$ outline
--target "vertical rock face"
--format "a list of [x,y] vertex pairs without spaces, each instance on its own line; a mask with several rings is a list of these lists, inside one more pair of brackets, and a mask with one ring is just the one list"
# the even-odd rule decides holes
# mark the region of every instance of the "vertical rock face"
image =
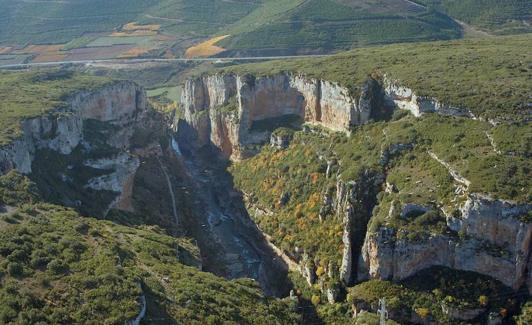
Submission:
[[[96,160],[88,158],[83,164],[88,167],[105,171],[105,175],[90,179],[86,187],[95,190],[105,190],[124,194],[132,181],[132,177],[139,165],[138,159],[131,156],[127,150],[136,127],[142,120],[147,108],[145,93],[143,89],[131,82],[117,82],[94,91],[82,91],[72,95],[67,101],[69,106],[55,110],[47,114],[22,121],[23,136],[0,149],[0,174],[15,169],[24,174],[30,174],[32,170],[32,164],[39,150],[48,150],[61,155],[71,155],[77,146],[82,146],[89,155],[92,148],[99,145],[103,145],[113,149],[117,154]],[[114,203],[121,204],[125,200],[124,195],[120,195]]]
[[[318,124],[335,131],[348,132],[351,126],[366,123],[369,119],[372,107],[367,102],[353,98],[345,87],[326,81],[318,80],[288,73],[281,73],[272,76],[260,77],[219,74],[186,81],[182,91],[181,104],[184,111],[183,117],[194,136],[194,140],[199,147],[211,143],[220,149],[226,158],[239,159],[245,156],[243,148],[267,142],[273,129],[287,121],[297,119],[301,122]],[[363,102],[362,107],[358,102]]]
[[66,155],[71,153],[73,149],[83,142],[83,134],[86,120],[93,120],[110,123],[118,127],[123,127],[125,133],[117,132],[113,138],[107,140],[109,145],[119,148],[124,146],[133,131],[125,127],[134,120],[135,116],[146,108],[146,99],[143,90],[131,82],[119,82],[93,92],[80,92],[72,96],[69,102],[69,107],[54,111],[49,114],[29,119],[22,122],[23,137],[0,149],[0,172],[4,173],[12,169],[17,169],[20,173],[31,174],[31,166],[36,150],[41,149],[49,149]]
[[371,216],[371,212],[375,203],[375,198],[384,179],[382,175],[369,171],[365,171],[356,181],[344,184],[340,180],[337,185],[337,213],[343,213],[343,225],[344,227],[342,240],[344,247],[342,257],[342,263],[340,267],[340,279],[344,284],[349,285],[355,281],[358,256],[365,237],[368,222]]
[[378,278],[400,280],[431,266],[446,266],[452,268],[480,273],[494,277],[515,290],[528,280],[527,265],[530,261],[530,251],[532,235],[532,225],[521,221],[518,217],[530,211],[531,205],[518,205],[473,194],[462,206],[460,218],[449,217],[447,222],[450,229],[460,234],[460,237],[441,234],[413,242],[398,235],[394,229],[382,227],[375,233],[367,232],[359,262],[358,271],[359,279]]

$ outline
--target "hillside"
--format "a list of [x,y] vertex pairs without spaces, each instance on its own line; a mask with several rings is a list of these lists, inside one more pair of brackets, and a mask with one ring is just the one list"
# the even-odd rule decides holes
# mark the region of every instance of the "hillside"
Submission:
[[446,16],[428,11],[424,8],[408,1],[350,1],[328,0],[293,1],[276,1],[265,2],[262,7],[245,18],[226,32],[232,36],[218,44],[229,49],[231,53],[269,53],[273,54],[306,53],[322,53],[371,44],[375,44],[456,38],[460,37],[460,27]]
[[[183,57],[213,55],[226,56],[267,55],[315,53],[329,53],[367,45],[454,39],[470,34],[468,25],[495,34],[508,34],[530,32],[530,7],[522,0],[500,2],[485,1],[331,0],[263,0],[259,1],[183,0],[115,1],[108,3],[81,0],[64,2],[60,1],[43,1],[35,2],[0,0],[0,64],[13,64],[27,62],[68,61],[77,60],[146,57]],[[470,35],[482,35],[476,32]]]
[[103,1],[89,1],[85,0],[67,1],[48,1],[30,2],[11,0],[0,0],[0,64],[9,64],[25,62],[42,62],[46,61],[127,58],[142,56],[181,56],[185,49],[194,42],[219,32],[226,26],[250,13],[259,3],[249,1],[193,0]]
[[192,31],[199,36],[205,36],[215,33],[225,26],[248,13],[257,7],[257,3],[248,1],[234,2],[207,0],[194,1],[186,0],[166,0],[130,1],[120,0],[110,3],[103,1],[86,1],[82,0],[65,2],[45,1],[34,3],[9,0],[1,0],[0,5],[3,9],[0,15],[1,26],[0,43],[24,45],[29,43],[36,44],[57,44],[66,43],[85,34],[91,34],[105,32],[111,32],[130,22],[136,22],[140,24],[157,24],[175,36],[181,38]]
[[[2,135],[0,152],[0,324],[54,323],[117,324],[133,321],[197,324],[219,323],[236,324],[296,324],[300,316],[294,312],[294,301],[266,296],[260,283],[244,262],[234,258],[235,254],[225,250],[202,225],[205,217],[188,206],[190,202],[182,188],[188,186],[181,162],[170,148],[169,129],[160,113],[148,106],[144,90],[133,83],[66,70],[40,70],[35,71],[7,72],[1,74],[3,92],[0,105],[5,111],[1,123],[8,127]],[[269,288],[282,287],[283,271],[273,271],[277,265],[270,260],[258,263],[254,260],[253,266],[267,271],[259,280],[279,279]],[[266,259],[259,254],[255,259]]]
[[298,316],[290,311],[288,302],[265,298],[256,283],[249,280],[228,281],[199,270],[201,263],[198,250],[189,239],[172,237],[160,228],[146,225],[135,227],[121,226],[111,222],[82,217],[72,209],[38,202],[39,197],[26,191],[35,187],[28,179],[15,173],[0,176],[0,270],[0,321],[4,324],[67,323],[90,324],[117,324],[136,319],[143,309],[145,321],[160,322],[177,321],[192,324],[221,323],[240,324],[264,323],[295,324]]
[[528,0],[495,1],[497,0],[483,0],[479,1],[473,0],[465,0],[461,1],[451,0],[417,0],[417,2],[448,14],[452,17],[494,34],[502,34],[527,33],[531,32],[532,7]]

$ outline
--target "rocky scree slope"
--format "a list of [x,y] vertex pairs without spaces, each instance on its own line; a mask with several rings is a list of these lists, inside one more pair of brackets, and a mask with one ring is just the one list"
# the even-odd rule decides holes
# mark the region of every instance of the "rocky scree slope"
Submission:
[[[367,79],[353,91],[341,84],[296,72],[265,73],[261,65],[230,68],[228,72],[188,79],[182,89],[181,111],[175,124],[195,148],[209,146],[216,149],[224,157],[238,162],[230,169],[245,197],[249,213],[285,255],[293,269],[303,275],[309,284],[317,283],[328,300],[333,302],[340,298],[341,287],[372,278],[402,280],[433,266],[440,266],[487,275],[516,290],[526,285],[530,288],[530,245],[531,237],[528,149],[516,150],[521,140],[515,139],[514,145],[501,133],[503,129],[513,130],[529,139],[527,117],[514,117],[513,124],[504,123],[491,111],[489,120],[477,114],[477,108],[450,104],[429,94],[418,96],[418,91],[387,75],[385,70]],[[502,152],[495,143],[510,145]],[[396,109],[409,111],[413,117],[403,115]],[[508,167],[517,175],[510,180]],[[389,122],[370,123],[383,119]],[[497,141],[490,135],[497,134]]]

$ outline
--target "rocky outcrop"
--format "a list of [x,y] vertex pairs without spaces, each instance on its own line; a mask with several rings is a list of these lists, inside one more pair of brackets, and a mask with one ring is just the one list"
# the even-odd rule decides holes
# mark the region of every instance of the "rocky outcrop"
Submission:
[[433,266],[444,266],[461,270],[472,271],[494,277],[508,286],[517,289],[528,280],[527,265],[530,260],[530,251],[532,235],[532,225],[519,219],[530,210],[531,205],[520,205],[498,200],[495,200],[473,193],[461,207],[459,217],[450,216],[447,221],[448,227],[459,235],[435,234],[421,240],[413,241],[394,229],[382,226],[375,232],[367,232],[358,265],[358,279],[376,278],[400,280],[408,277],[423,269]]
[[93,160],[88,160],[84,162],[85,165],[96,169],[110,172],[107,174],[91,178],[85,186],[86,187],[98,191],[105,190],[120,193],[120,195],[115,201],[116,204],[111,204],[117,206],[122,210],[129,211],[133,210],[131,203],[129,201],[132,193],[133,179],[136,171],[140,165],[139,157],[133,157],[128,153],[124,152],[116,156]]
[[288,148],[293,137],[293,133],[283,129],[278,129],[271,134],[270,141],[270,146],[276,149],[280,150]]
[[320,125],[335,131],[349,132],[350,127],[368,122],[371,114],[372,104],[371,95],[365,94],[359,98],[352,97],[347,88],[331,82],[309,78],[304,76],[287,73],[282,73],[271,76],[257,77],[247,75],[219,74],[188,80],[184,84],[182,91],[181,104],[183,111],[183,118],[192,134],[197,146],[203,146],[211,143],[219,149],[226,158],[239,159],[246,156],[245,147],[266,143],[274,129],[285,124],[306,122]]
[[[142,121],[147,109],[145,90],[131,82],[115,82],[93,91],[79,91],[66,100],[67,106],[51,110],[43,115],[22,121],[22,136],[6,146],[0,148],[0,174],[15,169],[24,174],[32,174],[32,164],[41,150],[50,151],[63,156],[74,155],[75,150],[82,148],[77,154],[82,151],[84,160],[82,166],[101,171],[85,184],[85,188],[98,191],[112,191],[120,194],[112,205],[118,205],[127,210],[131,206],[127,202],[127,198],[130,194],[134,175],[140,163],[129,151],[133,134]],[[98,159],[92,159],[92,152],[99,150]],[[109,152],[109,156],[102,156],[102,152]]]
[[448,105],[434,98],[426,96],[418,96],[415,91],[407,87],[400,85],[398,82],[385,76],[383,81],[386,99],[389,103],[401,109],[410,111],[414,116],[418,117],[425,113],[434,112],[443,115],[455,116],[474,117],[470,110],[466,108],[461,108]]
[[379,191],[384,179],[383,175],[366,170],[357,180],[344,184],[340,180],[337,185],[337,212],[343,213],[343,225],[344,227],[342,240],[344,248],[343,247],[342,262],[340,268],[340,279],[346,285],[350,285],[355,281],[356,273],[356,266],[361,247],[363,243],[371,213],[376,201],[376,196]]
[[35,152],[40,149],[49,149],[65,155],[70,154],[78,145],[83,143],[86,126],[86,121],[91,120],[106,122],[118,127],[122,127],[123,132],[116,132],[113,138],[107,140],[108,144],[118,148],[124,147],[132,134],[133,130],[125,127],[134,120],[136,115],[146,108],[146,99],[143,89],[130,82],[118,82],[95,91],[82,91],[75,94],[68,100],[69,106],[65,108],[56,109],[44,115],[22,121],[23,136],[0,149],[0,174],[15,169],[22,173],[27,174],[31,173],[31,165],[35,157]]

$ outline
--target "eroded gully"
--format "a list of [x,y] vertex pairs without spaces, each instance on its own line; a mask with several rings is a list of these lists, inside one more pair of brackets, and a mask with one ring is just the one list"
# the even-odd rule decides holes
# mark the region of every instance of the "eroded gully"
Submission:
[[186,182],[182,189],[189,193],[191,212],[186,223],[188,232],[196,239],[202,252],[203,270],[231,279],[248,277],[257,280],[266,294],[276,296],[285,296],[290,288],[287,278],[287,267],[283,260],[273,251],[260,231],[250,218],[245,208],[240,193],[234,189],[231,175],[225,169],[226,163],[217,159],[217,154],[210,149],[190,151],[180,148],[176,141],[172,141],[172,149],[181,166]]

